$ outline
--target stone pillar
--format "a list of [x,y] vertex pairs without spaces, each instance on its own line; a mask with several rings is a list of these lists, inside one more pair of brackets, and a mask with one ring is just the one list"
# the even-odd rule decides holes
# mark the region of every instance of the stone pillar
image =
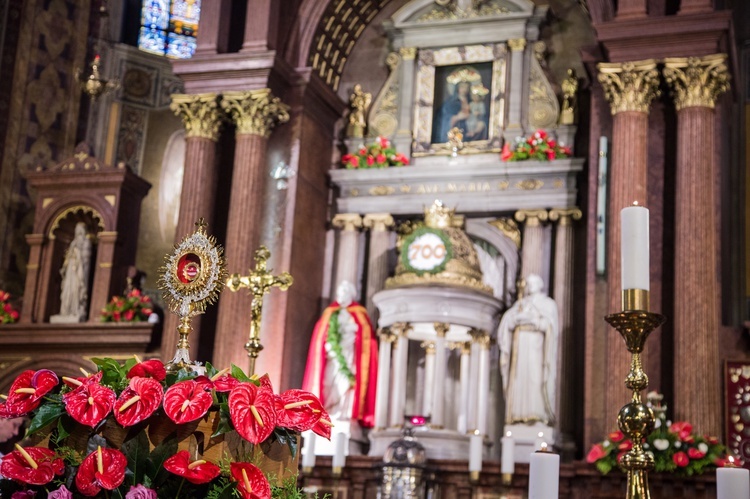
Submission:
[[471,330],[472,342],[477,343],[478,369],[478,377],[477,382],[474,388],[477,392],[476,415],[475,427],[473,429],[483,435],[487,435],[487,428],[489,401],[490,363],[489,353],[490,341],[490,335],[484,331],[478,330]]
[[[253,256],[261,241],[264,193],[268,173],[266,156],[268,139],[276,124],[288,121],[288,107],[271,94],[269,88],[260,90],[229,92],[224,93],[221,104],[236,125],[236,142],[227,226],[225,253],[229,272],[245,272],[254,266]],[[247,291],[231,292],[225,291],[220,296],[213,358],[216,366],[226,367],[232,364],[248,369],[248,358],[244,346],[247,340],[251,319],[250,315],[252,296]]]
[[436,381],[435,370],[435,356],[436,346],[434,342],[424,341],[421,345],[425,352],[424,375],[423,390],[423,394],[420,413],[425,416],[429,416],[433,414],[434,406],[434,386]]
[[[399,127],[393,140],[393,145],[397,151],[410,151],[412,143],[412,130],[415,128],[412,126],[414,103],[414,91],[401,91],[399,94],[401,99],[399,110],[398,123]],[[400,71],[400,85],[402,89],[410,89],[414,88],[415,64],[417,49],[413,47],[403,47],[399,49],[399,54],[401,58]]]
[[[183,182],[181,193],[179,216],[175,233],[176,243],[195,230],[195,224],[202,216],[209,225],[209,233],[213,219],[217,183],[216,148],[222,118],[215,93],[193,95],[179,94],[172,95],[171,110],[182,119],[186,132],[186,145]],[[177,328],[178,318],[173,314],[166,311],[161,344],[161,355],[164,360],[170,360],[175,352],[178,338]],[[200,320],[194,320],[190,341],[196,345],[200,334]]]
[[26,234],[26,240],[29,246],[29,259],[26,267],[27,269],[24,298],[19,319],[19,323],[30,323],[39,321],[37,312],[35,314],[35,306],[39,298],[39,291],[38,286],[40,274],[40,267],[42,263],[42,249],[47,240],[45,234]]
[[411,325],[403,323],[399,323],[391,326],[392,331],[398,336],[394,348],[394,358],[393,377],[391,389],[390,416],[389,427],[395,427],[399,428],[403,426],[404,408],[405,404],[408,355],[409,340],[407,336],[411,329]]
[[226,52],[227,48],[229,27],[231,16],[231,0],[213,0],[215,1],[205,2],[201,5],[200,22],[200,28],[197,35],[195,56],[205,55],[209,56],[213,54],[222,53]]
[[[609,216],[607,245],[609,313],[621,312],[621,240],[620,211],[635,202],[645,206],[647,199],[647,162],[648,114],[651,101],[658,95],[659,77],[654,59],[636,62],[616,63],[602,63],[598,65],[599,72],[598,79],[610,104],[613,120],[611,163],[609,170],[608,212]],[[606,425],[614,429],[619,410],[630,398],[630,393],[625,387],[623,381],[629,369],[630,357],[619,334],[611,329],[607,329],[607,354],[606,371],[608,379],[604,416]],[[642,355],[644,364],[650,351],[646,349]]]
[[432,409],[430,426],[435,429],[444,429],[444,413],[445,397],[444,392],[447,366],[446,345],[445,337],[451,325],[445,323],[434,323],[434,329],[436,334],[435,345],[435,369],[434,382],[432,386],[426,386],[426,389],[433,389],[433,407]]
[[[642,18],[647,16],[647,11],[646,0],[619,0],[616,16],[617,20],[621,20],[637,18]],[[684,4],[685,0],[682,0]]]
[[471,339],[469,349],[469,390],[468,403],[467,426],[467,433],[473,433],[477,427],[477,415],[478,393],[477,389],[479,382],[479,361],[481,353],[481,347],[476,336],[470,333]]
[[374,428],[380,430],[385,429],[388,425],[388,398],[390,393],[391,377],[391,348],[393,343],[396,339],[396,335],[388,327],[381,331],[380,335],[378,359],[378,371]]
[[462,434],[467,432],[468,428],[468,422],[470,398],[469,396],[470,390],[470,359],[471,343],[467,342],[459,344],[460,352],[459,376],[460,396],[460,401],[457,425],[457,431]]
[[359,287],[360,281],[358,273],[359,261],[359,251],[360,233],[359,231],[362,227],[362,217],[354,213],[336,214],[331,223],[334,228],[340,229],[338,237],[338,242],[335,254],[335,269],[332,294],[334,294],[338,284],[344,280],[348,280],[360,291]]
[[118,243],[118,233],[115,231],[101,231],[96,234],[98,241],[96,248],[96,263],[90,268],[93,273],[93,283],[90,301],[88,305],[88,322],[99,322],[99,311],[103,309],[106,305],[112,292],[112,264],[114,257],[116,244]]
[[526,41],[523,37],[518,39],[511,39],[507,42],[511,52],[510,63],[509,67],[510,77],[508,92],[506,101],[508,106],[508,120],[505,129],[505,140],[512,143],[516,136],[523,136],[522,107],[524,91],[524,53],[526,45]]
[[534,210],[520,210],[515,213],[515,220],[524,224],[522,235],[521,262],[521,268],[520,277],[525,278],[532,273],[540,276],[548,289],[549,285],[549,276],[544,262],[545,254],[544,248],[545,244],[545,235],[542,223],[548,220],[548,212],[543,209],[536,209]]
[[552,409],[557,416],[561,431],[571,436],[575,429],[575,409],[571,405],[574,400],[573,386],[576,385],[574,373],[576,340],[573,334],[573,303],[571,298],[575,296],[573,286],[574,278],[574,235],[572,221],[582,219],[582,211],[577,208],[556,208],[549,211],[549,219],[557,224],[555,235],[554,268],[553,288],[551,294],[557,305],[559,316],[559,331],[560,359],[558,364],[557,383],[557,401],[558,407]]
[[240,52],[254,52],[268,50],[272,46],[274,41],[269,39],[276,34],[271,32],[272,19],[271,18],[273,0],[252,0],[247,6],[243,45]]
[[372,301],[372,296],[383,288],[389,273],[388,255],[391,242],[391,234],[389,230],[394,226],[394,219],[390,214],[384,213],[366,214],[362,221],[363,227],[370,229],[369,256],[367,268],[367,287],[365,297],[366,308],[373,323],[377,323],[377,309]]
[[674,350],[676,362],[674,368],[675,390],[675,419],[690,421],[701,434],[720,435],[722,428],[721,412],[716,409],[721,406],[721,366],[719,354],[720,310],[719,306],[720,292],[717,268],[717,253],[721,248],[718,239],[718,217],[712,215],[716,212],[715,189],[717,171],[714,165],[715,145],[715,121],[714,108],[717,97],[728,89],[729,76],[725,53],[698,58],[665,58],[664,75],[673,92],[677,115],[676,211],[675,248],[675,270]]

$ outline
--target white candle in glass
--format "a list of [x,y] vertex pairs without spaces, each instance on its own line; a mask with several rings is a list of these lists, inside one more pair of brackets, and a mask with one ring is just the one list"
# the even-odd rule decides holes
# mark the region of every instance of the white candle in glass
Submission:
[[303,468],[314,468],[316,460],[315,449],[315,441],[316,435],[311,431],[307,431],[304,436],[303,460],[302,464]]
[[469,471],[476,472],[480,472],[482,469],[482,454],[483,436],[479,434],[470,434],[470,441],[469,466]]
[[639,206],[625,207],[621,212],[621,286],[623,290],[632,289],[650,290],[649,248],[649,211],[645,207]]
[[560,460],[559,455],[548,452],[533,452],[530,457],[529,480],[529,492],[528,499],[558,499],[559,493],[559,466]]
[[750,473],[747,469],[735,467],[724,467],[716,469],[717,493],[717,499],[737,499],[750,497]]
[[510,431],[509,430],[501,440],[502,447],[501,462],[501,473],[506,474],[514,474],[515,462],[514,456],[515,448],[515,442]]
[[335,468],[342,468],[345,466],[346,456],[346,447],[348,443],[348,436],[342,432],[337,432],[334,438],[335,440],[335,450],[334,455],[332,461],[332,466],[335,470]]

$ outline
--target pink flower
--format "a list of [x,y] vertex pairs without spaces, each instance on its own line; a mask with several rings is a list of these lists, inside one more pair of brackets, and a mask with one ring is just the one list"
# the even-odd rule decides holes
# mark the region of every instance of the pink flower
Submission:
[[378,164],[382,164],[386,162],[386,156],[383,154],[381,153],[376,156],[376,161]]
[[536,131],[534,135],[535,137],[543,140],[543,139],[547,138],[547,134],[544,130],[540,129]]
[[688,466],[689,462],[689,460],[688,455],[681,451],[674,453],[673,458],[672,458],[674,463],[679,467],[684,467]]
[[67,489],[65,485],[62,485],[60,488],[50,492],[47,497],[47,499],[73,499],[73,495],[71,491]]
[[624,439],[624,435],[622,431],[618,430],[614,432],[613,432],[608,435],[608,439],[614,443],[617,443]]
[[379,144],[381,148],[388,148],[390,145],[390,141],[386,138],[382,136],[379,136],[376,142]]
[[134,312],[131,308],[131,310],[127,310],[124,315],[125,320],[128,321],[132,321],[134,317]]
[[373,156],[372,155],[368,155],[366,159],[367,164],[368,166],[372,166],[374,164],[375,160]]
[[689,448],[687,452],[688,456],[692,459],[699,459],[703,458],[706,454],[703,452],[696,448]]
[[588,454],[586,459],[589,464],[593,463],[604,457],[607,453],[601,444],[595,444],[591,449]]
[[158,499],[158,495],[154,490],[147,488],[140,484],[130,487],[129,491],[125,494],[125,499]]
[[677,434],[680,439],[684,441],[690,437],[693,429],[691,424],[687,422],[683,421],[679,421],[672,424],[669,429],[670,432]]
[[358,154],[363,155],[363,156],[367,154],[367,149],[364,147],[363,147],[359,149]]
[[554,160],[556,156],[555,153],[554,149],[547,149],[545,152],[546,155],[548,160]]

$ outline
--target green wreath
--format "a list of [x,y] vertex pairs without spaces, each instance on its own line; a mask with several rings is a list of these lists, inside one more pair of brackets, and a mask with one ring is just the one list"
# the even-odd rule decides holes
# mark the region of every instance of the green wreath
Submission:
[[[408,271],[416,274],[420,276],[426,273],[432,274],[436,274],[444,271],[447,264],[453,257],[453,253],[452,244],[447,234],[443,230],[423,226],[416,229],[404,239],[401,248],[401,252],[400,256],[403,267]],[[418,269],[412,266],[409,257],[409,246],[418,238],[423,235],[429,233],[433,234],[441,239],[445,247],[445,256],[440,264],[428,270]]]
[[[355,386],[356,381],[355,376],[349,368],[344,357],[341,346],[341,334],[339,324],[338,311],[331,314],[326,341],[330,345],[331,349],[334,353],[335,357],[340,369],[350,382],[351,386]],[[339,310],[344,310],[343,308]]]

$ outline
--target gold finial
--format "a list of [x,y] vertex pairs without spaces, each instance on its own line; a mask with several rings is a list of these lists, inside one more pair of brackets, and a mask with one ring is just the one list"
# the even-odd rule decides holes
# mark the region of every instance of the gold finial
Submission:
[[455,214],[455,209],[449,209],[439,200],[435,200],[433,204],[429,208],[425,210],[425,226],[433,228],[447,228],[452,226],[452,221]]
[[450,144],[453,156],[457,155],[459,150],[463,149],[463,133],[461,129],[457,127],[454,127],[447,132],[447,136],[449,144]]
[[244,288],[249,290],[253,297],[251,307],[251,322],[248,342],[244,345],[250,359],[249,373],[253,374],[255,370],[255,362],[263,347],[260,341],[260,328],[262,316],[263,297],[274,287],[278,287],[283,291],[287,290],[293,283],[293,278],[287,271],[276,276],[272,275],[272,269],[267,269],[267,262],[270,257],[270,251],[264,246],[260,246],[255,253],[255,268],[250,270],[248,276],[242,276],[237,273],[230,275],[226,282],[227,287],[234,292]]

